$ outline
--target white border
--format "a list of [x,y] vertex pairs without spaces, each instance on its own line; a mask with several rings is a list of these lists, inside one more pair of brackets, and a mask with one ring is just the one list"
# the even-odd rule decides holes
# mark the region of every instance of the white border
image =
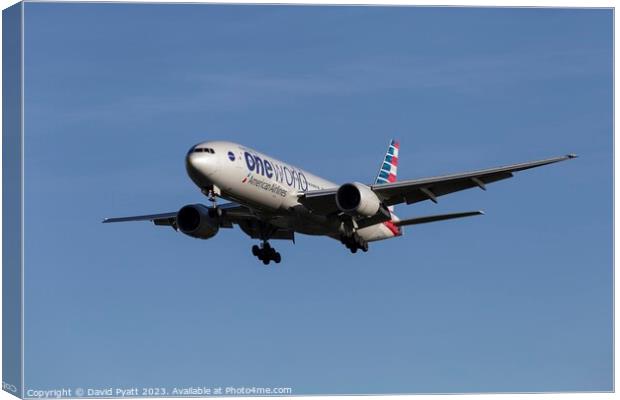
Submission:
[[20,242],[21,248],[21,394],[23,399],[25,392],[25,334],[25,265],[24,258],[25,254],[24,243],[25,236],[24,231],[25,211],[24,190],[25,176],[24,178],[25,168],[24,158],[25,140],[25,109],[24,105],[25,85],[25,72],[24,68],[25,52],[25,31],[24,27],[25,17],[25,12],[24,3],[21,3],[21,30],[20,34],[21,44],[21,98],[21,105],[20,109],[21,115],[20,131],[21,135],[21,185],[20,189],[21,193],[21,238]]
[[[392,5],[429,6],[509,7],[538,7],[591,8],[615,8],[617,2],[598,0],[587,1],[568,0],[560,1],[546,0],[542,1],[528,0],[499,2],[487,0],[461,1],[441,1],[441,3],[434,3],[406,0],[392,0],[388,1],[376,0],[337,0],[337,2],[326,0],[314,0],[310,2],[304,2],[292,0],[285,2],[280,2],[265,0],[246,0],[242,1],[226,0],[200,2],[196,1],[155,0],[147,1],[131,0],[132,3],[186,3],[271,4],[342,5],[371,5],[388,6]],[[25,390],[24,342],[24,301],[25,297],[24,286],[24,150],[25,137],[24,132],[24,55],[24,6],[22,3],[21,40],[21,169],[21,198],[22,202],[21,219],[22,228],[21,233],[21,256],[22,260],[21,273],[21,306],[22,318],[21,322],[22,336],[22,369],[21,373],[22,385],[22,391]],[[561,393],[527,394],[527,399],[547,398],[582,399],[585,395],[589,398],[604,399],[614,398],[616,394],[610,393]],[[489,399],[514,399],[524,397],[523,393],[509,394],[460,394],[458,399],[476,399],[482,397]],[[614,330],[614,389],[618,376],[615,366],[616,354],[615,342],[618,334],[615,328],[615,319],[616,301],[615,292],[616,276],[614,268],[613,279],[614,283],[613,302],[614,318],[613,322]],[[455,394],[438,394],[434,395],[401,395],[400,398],[423,399],[453,399]],[[614,77],[613,84],[614,114],[613,125],[615,133],[616,93],[616,82],[615,45],[617,38],[614,15]],[[618,172],[614,157],[614,267],[616,257],[615,249],[616,243],[615,227],[616,223],[615,205],[617,196],[615,181]],[[298,398],[328,399],[339,400],[350,399],[352,396],[292,396]],[[358,396],[370,400],[387,400],[395,395],[385,395],[383,396]],[[0,0],[2,10],[18,2],[9,0]],[[1,392],[0,399],[10,399],[15,398],[6,392]],[[257,399],[265,397],[225,397],[233,399]],[[617,149],[614,134],[614,155]],[[79,1],[63,0],[63,2],[85,2]],[[1,18],[0,20],[0,42],[1,40]],[[0,95],[0,115],[2,105]],[[0,248],[2,235],[0,231]],[[3,179],[0,174],[0,184]],[[33,2],[41,0],[29,0]],[[0,142],[0,153],[2,147]],[[0,197],[0,208],[2,202]]]

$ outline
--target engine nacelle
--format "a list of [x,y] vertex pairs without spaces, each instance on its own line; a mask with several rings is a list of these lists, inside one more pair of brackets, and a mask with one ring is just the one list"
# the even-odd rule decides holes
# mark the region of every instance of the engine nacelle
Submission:
[[339,209],[345,213],[351,215],[356,215],[368,217],[371,217],[377,214],[381,206],[381,202],[374,192],[367,186],[357,182],[352,183],[347,183],[340,186],[336,194],[336,202]]
[[176,221],[178,229],[185,234],[195,238],[208,239],[216,235],[219,230],[219,210],[216,208],[212,208],[199,204],[185,205],[178,211]]

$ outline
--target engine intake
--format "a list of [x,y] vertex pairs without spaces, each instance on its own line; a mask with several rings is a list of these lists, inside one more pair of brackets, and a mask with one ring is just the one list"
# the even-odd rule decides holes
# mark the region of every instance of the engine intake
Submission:
[[208,239],[216,235],[219,230],[219,209],[207,207],[201,204],[185,205],[178,211],[176,221],[178,229],[183,233],[194,238]]
[[336,194],[336,202],[339,209],[343,212],[350,215],[355,215],[367,217],[371,217],[377,214],[381,206],[381,202],[374,192],[367,186],[357,182],[352,183],[347,183],[340,186]]

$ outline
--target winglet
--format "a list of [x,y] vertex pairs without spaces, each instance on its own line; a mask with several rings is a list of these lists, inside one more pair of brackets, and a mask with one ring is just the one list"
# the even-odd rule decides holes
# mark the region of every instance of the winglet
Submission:
[[574,153],[571,153],[566,155],[569,159],[573,159],[578,157],[578,155]]

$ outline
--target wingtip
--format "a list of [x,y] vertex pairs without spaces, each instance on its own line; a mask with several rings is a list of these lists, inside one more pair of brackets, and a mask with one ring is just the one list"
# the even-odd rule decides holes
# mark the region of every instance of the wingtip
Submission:
[[479,215],[486,215],[486,213],[482,210],[480,210],[478,211]]
[[578,155],[574,153],[569,153],[571,154],[567,154],[567,158],[570,159],[578,158]]

